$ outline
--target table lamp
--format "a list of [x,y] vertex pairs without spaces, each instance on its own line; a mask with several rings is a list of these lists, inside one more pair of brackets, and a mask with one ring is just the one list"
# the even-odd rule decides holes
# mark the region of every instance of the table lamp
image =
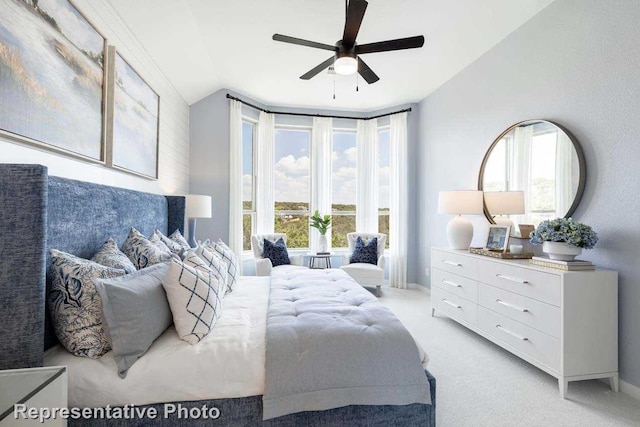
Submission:
[[[484,192],[484,200],[488,213],[492,216],[495,223],[499,225],[511,226],[511,230],[514,230],[514,223],[508,216],[509,215],[519,215],[525,213],[524,191],[499,191],[494,192]],[[507,215],[507,216],[499,216],[500,215]]]
[[449,247],[453,249],[468,249],[471,243],[473,236],[473,224],[467,219],[461,216],[465,214],[478,215],[483,213],[483,198],[482,191],[468,190],[460,190],[456,191],[442,191],[439,193],[438,206],[438,214],[453,214],[457,215],[447,224],[446,230]]
[[188,242],[191,247],[197,247],[197,242],[195,237],[196,233],[196,218],[212,218],[212,200],[211,196],[201,195],[186,195],[186,215],[188,219],[188,233],[189,235]]

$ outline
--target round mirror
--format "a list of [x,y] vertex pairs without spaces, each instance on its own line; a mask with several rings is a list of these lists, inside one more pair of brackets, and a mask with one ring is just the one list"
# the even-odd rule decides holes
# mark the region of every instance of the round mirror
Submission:
[[577,207],[584,190],[586,175],[584,156],[579,143],[567,130],[552,122],[543,120],[530,120],[515,124],[507,129],[492,143],[483,160],[479,175],[478,188],[485,192],[485,215],[491,223],[512,225],[512,235],[519,236],[528,237],[528,230],[538,225],[543,220],[571,216]]

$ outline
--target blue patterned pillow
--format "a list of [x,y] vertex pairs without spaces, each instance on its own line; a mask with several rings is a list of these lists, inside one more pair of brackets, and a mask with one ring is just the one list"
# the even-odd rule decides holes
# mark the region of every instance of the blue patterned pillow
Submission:
[[118,247],[117,243],[113,238],[109,238],[103,245],[99,251],[93,256],[91,260],[101,265],[108,267],[125,270],[127,274],[135,272],[136,268],[130,260]]
[[107,279],[125,275],[125,271],[104,266],[89,260],[79,258],[70,254],[52,249],[50,273],[51,279],[51,287],[48,294],[48,304],[56,335],[64,347],[75,356],[94,358],[99,358],[112,348],[102,322],[103,315],[101,299],[93,283],[93,279]]
[[350,259],[350,263],[368,263],[372,264],[377,265],[378,259],[377,237],[373,238],[365,245],[365,244],[361,237],[357,237],[357,239],[354,251]]
[[132,227],[128,236],[123,245],[122,250],[127,256],[138,270],[145,268],[152,265],[169,261],[172,257],[172,253],[168,250],[164,251],[160,249],[150,241],[136,229]]
[[272,266],[274,267],[282,265],[289,265],[290,261],[286,245],[282,237],[274,243],[264,238],[263,258],[267,258],[271,260]]

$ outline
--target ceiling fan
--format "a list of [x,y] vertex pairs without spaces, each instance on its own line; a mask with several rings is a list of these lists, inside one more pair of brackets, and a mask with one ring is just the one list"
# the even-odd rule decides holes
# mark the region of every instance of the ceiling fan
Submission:
[[335,52],[333,56],[299,77],[304,80],[310,79],[333,64],[336,74],[347,75],[357,72],[370,84],[374,83],[380,79],[367,64],[359,56],[365,54],[416,48],[424,46],[424,35],[358,45],[356,40],[368,3],[364,0],[345,0],[346,6],[346,21],[342,38],[334,46],[279,34],[273,34],[273,40]]

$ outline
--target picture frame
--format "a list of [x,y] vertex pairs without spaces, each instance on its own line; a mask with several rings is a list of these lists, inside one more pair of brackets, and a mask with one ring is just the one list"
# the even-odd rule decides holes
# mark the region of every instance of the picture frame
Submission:
[[520,237],[528,239],[531,232],[535,231],[535,226],[531,224],[519,224],[518,227],[519,227]]
[[108,46],[108,82],[107,137],[106,162],[107,166],[142,177],[154,180],[158,180],[159,160],[159,149],[160,97],[114,46]]
[[509,242],[511,226],[507,225],[491,225],[489,228],[489,232],[486,244],[485,249],[493,251],[506,252]]
[[[106,64],[108,40],[71,0],[55,2],[8,2],[0,19],[0,64],[7,72],[0,74],[0,88],[3,94],[0,98],[0,136],[10,140],[95,163],[105,164],[106,144],[107,69]],[[20,48],[27,43],[31,49]]]

